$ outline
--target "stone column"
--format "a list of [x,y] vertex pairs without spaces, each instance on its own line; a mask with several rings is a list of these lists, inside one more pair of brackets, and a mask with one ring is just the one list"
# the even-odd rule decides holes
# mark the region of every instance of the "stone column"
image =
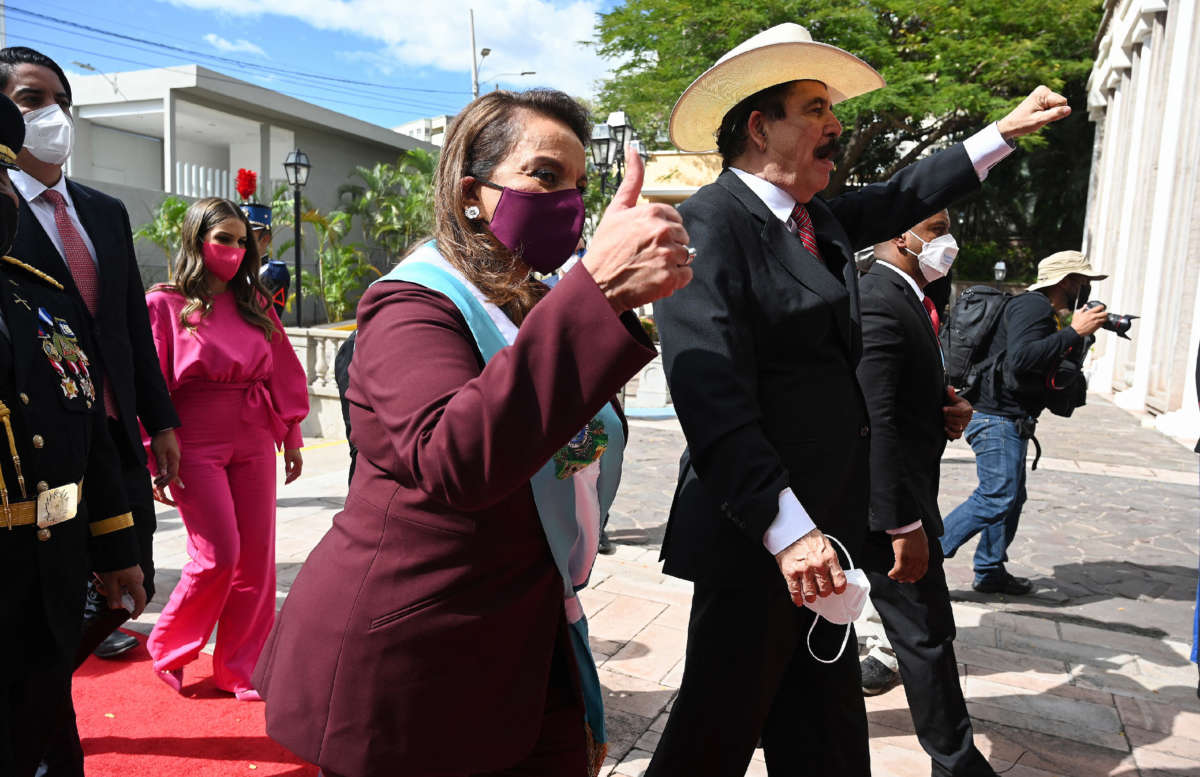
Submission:
[[178,183],[176,179],[176,162],[177,156],[175,143],[177,131],[176,124],[176,98],[173,89],[169,89],[163,99],[163,191],[169,194],[176,193]]
[[259,202],[270,207],[272,194],[270,163],[271,157],[270,139],[271,127],[270,123],[262,122],[260,126],[260,153],[258,169],[259,176],[258,180]]
[[[1115,398],[1117,405],[1132,409],[1142,409],[1145,405],[1155,340],[1160,334],[1159,299],[1165,293],[1170,294],[1175,290],[1163,288],[1170,239],[1179,225],[1176,208],[1178,184],[1177,170],[1186,110],[1195,94],[1196,84],[1189,80],[1190,33],[1195,9],[1193,1],[1175,4],[1177,18],[1173,19],[1174,39],[1165,47],[1170,54],[1163,109],[1159,118],[1160,142],[1154,189],[1150,201],[1143,291],[1139,306],[1142,318],[1139,322],[1134,372],[1130,387]],[[1176,322],[1160,322],[1167,327]]]

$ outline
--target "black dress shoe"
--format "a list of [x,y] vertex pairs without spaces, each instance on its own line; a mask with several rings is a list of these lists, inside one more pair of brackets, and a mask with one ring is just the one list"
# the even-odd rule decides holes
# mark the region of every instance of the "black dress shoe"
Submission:
[[615,547],[603,529],[599,535],[597,553],[603,555],[612,555],[615,551]]
[[94,651],[94,655],[103,659],[113,659],[131,650],[138,645],[138,640],[133,636],[117,630],[104,639]]
[[1033,584],[1029,579],[1010,575],[984,580],[973,584],[973,588],[976,592],[992,594],[997,593],[1017,596],[1029,594],[1033,589]]
[[890,669],[882,662],[872,656],[868,656],[860,662],[862,680],[861,684],[864,695],[871,696],[880,694],[888,690],[895,685],[899,677],[899,673]]

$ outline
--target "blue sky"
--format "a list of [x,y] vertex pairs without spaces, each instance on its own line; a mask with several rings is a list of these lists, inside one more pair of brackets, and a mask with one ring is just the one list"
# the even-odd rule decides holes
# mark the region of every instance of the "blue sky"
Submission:
[[[616,5],[615,0],[403,0],[17,0],[6,0],[6,45],[29,45],[55,59],[70,73],[86,72],[80,63],[107,73],[189,64],[199,64],[383,126],[392,127],[412,119],[457,111],[471,98],[468,10],[474,6],[476,47],[493,49],[480,66],[481,88],[551,86],[588,98],[609,65],[579,41],[591,39],[596,13]],[[386,85],[379,87],[345,84],[331,79],[346,79]],[[187,50],[167,52],[151,43]],[[535,70],[534,76],[503,75]],[[221,62],[209,57],[223,57],[236,62]],[[143,41],[120,39],[114,33]]]

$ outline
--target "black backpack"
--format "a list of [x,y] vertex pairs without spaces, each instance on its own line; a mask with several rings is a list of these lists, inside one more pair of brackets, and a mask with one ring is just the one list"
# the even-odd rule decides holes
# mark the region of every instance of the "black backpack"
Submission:
[[967,289],[958,297],[950,311],[947,323],[942,328],[940,339],[949,383],[956,388],[958,394],[973,402],[978,399],[984,376],[1003,358],[1003,354],[988,354],[1006,304],[1014,295],[985,285],[977,285]]

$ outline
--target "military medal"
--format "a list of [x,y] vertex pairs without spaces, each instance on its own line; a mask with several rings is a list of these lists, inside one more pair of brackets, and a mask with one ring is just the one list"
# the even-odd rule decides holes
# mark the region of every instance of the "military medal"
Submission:
[[[79,390],[89,402],[95,398],[95,392],[88,368],[89,362],[85,352],[79,347],[77,339],[67,322],[60,318],[54,318],[58,334],[55,341],[62,358],[67,364],[78,386]],[[74,394],[68,396],[73,399]]]

